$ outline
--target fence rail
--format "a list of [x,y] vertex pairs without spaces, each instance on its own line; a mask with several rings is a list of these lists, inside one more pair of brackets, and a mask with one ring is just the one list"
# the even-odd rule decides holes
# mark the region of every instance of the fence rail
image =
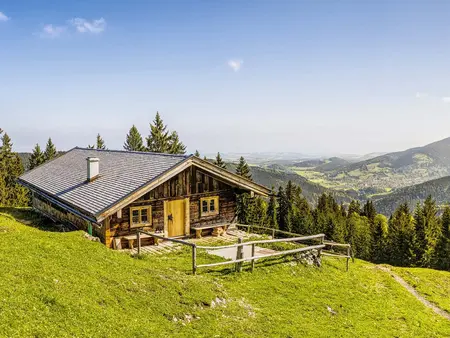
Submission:
[[[302,236],[298,234],[283,231],[266,227],[240,224],[235,225],[250,228],[258,228],[271,231],[273,235],[271,240],[259,240],[243,242],[242,236],[238,238],[238,243],[234,244],[219,246],[200,246],[184,240],[166,237],[153,233],[142,230],[138,230],[136,234],[137,238],[137,253],[141,254],[141,233],[154,238],[173,242],[191,247],[192,251],[192,271],[195,275],[198,268],[212,267],[235,264],[237,272],[242,271],[242,264],[245,262],[251,262],[251,271],[254,270],[256,260],[271,257],[292,255],[302,252],[313,250],[318,250],[319,258],[321,255],[347,259],[347,272],[349,267],[349,258],[353,259],[350,244],[337,243],[329,241],[325,241],[325,235],[321,234]],[[197,249],[210,250],[217,250],[237,247],[236,259],[221,262],[206,264],[197,264]],[[281,251],[276,252],[264,255],[256,255],[256,245],[261,244],[299,242],[309,241],[312,240],[319,240],[319,244]],[[328,246],[344,247],[347,248],[347,255],[342,255],[328,252],[323,250]],[[244,246],[251,246],[251,256],[244,258]],[[274,238],[277,233],[285,235],[296,236],[289,238]]]

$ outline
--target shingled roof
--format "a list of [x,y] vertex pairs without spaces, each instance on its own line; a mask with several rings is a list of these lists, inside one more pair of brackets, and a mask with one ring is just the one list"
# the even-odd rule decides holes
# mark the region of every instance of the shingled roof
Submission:
[[[114,204],[119,200],[152,181],[165,172],[189,158],[189,156],[179,155],[160,154],[145,152],[135,152],[74,148],[63,155],[26,173],[19,178],[19,182],[31,188],[35,188],[40,191],[78,208],[92,215],[96,215]],[[100,176],[92,182],[87,183],[87,164],[85,160],[89,157],[97,157],[100,161]]]

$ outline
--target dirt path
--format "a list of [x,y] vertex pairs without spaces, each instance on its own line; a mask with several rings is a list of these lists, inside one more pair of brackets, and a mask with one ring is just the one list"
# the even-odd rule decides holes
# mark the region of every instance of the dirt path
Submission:
[[421,295],[410,285],[402,278],[387,267],[377,265],[377,268],[383,271],[388,273],[401,285],[407,290],[417,299],[423,304],[427,307],[431,309],[436,313],[449,320],[450,320],[450,314],[427,300]]

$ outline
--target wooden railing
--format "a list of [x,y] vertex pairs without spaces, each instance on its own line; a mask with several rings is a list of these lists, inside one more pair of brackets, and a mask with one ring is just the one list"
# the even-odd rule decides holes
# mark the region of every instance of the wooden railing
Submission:
[[[196,246],[197,249],[216,250],[231,248],[237,248],[236,259],[222,262],[206,264],[196,265],[197,268],[208,267],[223,266],[221,265],[235,264],[238,272],[242,271],[242,263],[250,261],[251,263],[251,272],[254,269],[256,260],[270,257],[292,255],[301,252],[313,250],[318,250],[320,257],[321,250],[326,246],[323,244],[325,235],[323,234],[317,234],[319,235],[304,236],[300,237],[265,240],[260,240],[247,242],[243,242],[243,238],[239,238],[237,244],[221,246]],[[256,245],[261,244],[288,242],[300,242],[310,240],[318,239],[321,244],[281,251],[269,254],[255,256],[255,249]],[[251,257],[244,258],[244,246],[251,246]]]
[[[141,254],[141,233],[150,236],[154,238],[177,243],[190,247],[192,251],[192,271],[195,275],[198,268],[214,267],[224,265],[235,264],[236,271],[241,272],[242,268],[244,262],[251,262],[251,271],[253,271],[255,266],[255,261],[259,259],[280,256],[290,255],[312,250],[318,250],[318,256],[327,256],[339,258],[347,258],[346,268],[349,269],[349,259],[354,260],[350,244],[337,243],[329,241],[325,241],[325,235],[321,234],[305,236],[300,236],[296,234],[266,227],[238,224],[236,225],[249,228],[254,227],[273,231],[272,239],[268,240],[260,240],[244,242],[242,237],[238,237],[238,243],[229,245],[217,246],[200,246],[184,240],[166,237],[153,233],[142,230],[137,230],[136,234],[137,238],[137,253]],[[236,259],[221,262],[197,265],[197,249],[210,250],[217,250],[237,247]],[[312,240],[318,240],[319,244],[281,251],[263,255],[255,256],[256,245],[261,244],[299,242],[311,241]],[[347,254],[343,255],[329,252],[324,250],[327,246],[332,247],[340,247],[347,248]],[[251,246],[251,257],[244,258],[244,246]],[[276,232],[285,235],[295,236],[296,237],[274,239]]]

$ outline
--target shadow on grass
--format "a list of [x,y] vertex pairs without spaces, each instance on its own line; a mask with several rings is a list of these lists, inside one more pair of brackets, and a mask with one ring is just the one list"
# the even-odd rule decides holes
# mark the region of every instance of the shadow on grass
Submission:
[[64,232],[68,229],[63,228],[56,223],[49,219],[36,212],[31,208],[24,208],[4,207],[0,207],[0,213],[8,215],[12,217],[17,221],[28,226],[36,228],[40,230],[52,232]]

